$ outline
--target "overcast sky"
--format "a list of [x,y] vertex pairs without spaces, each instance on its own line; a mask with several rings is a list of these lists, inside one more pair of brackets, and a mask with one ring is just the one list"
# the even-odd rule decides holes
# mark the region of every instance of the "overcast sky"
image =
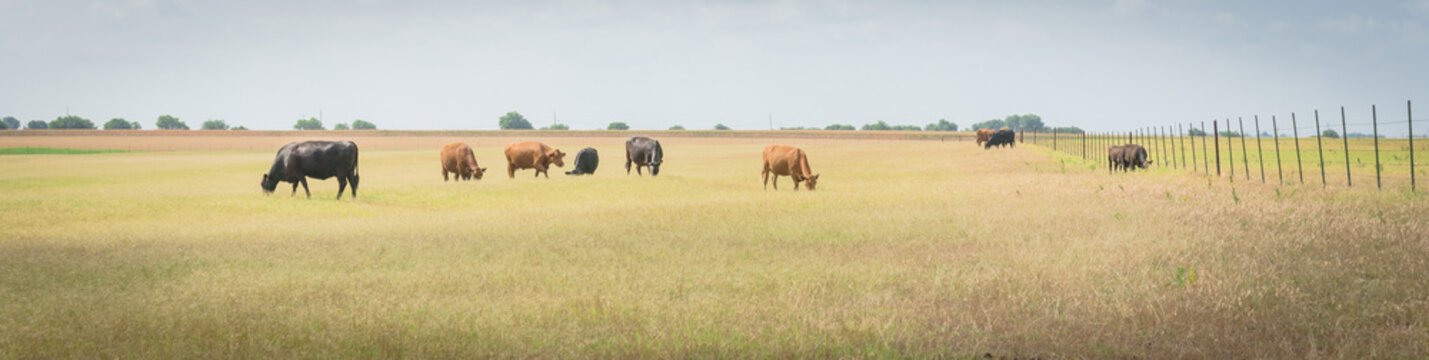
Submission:
[[130,1],[0,0],[0,116],[49,120],[68,112],[102,123],[115,116],[139,121],[151,130],[158,115],[173,114],[195,128],[206,118],[257,129],[290,129],[297,118],[322,116],[326,125],[363,118],[385,129],[494,129],[503,113],[518,110],[539,127],[551,123],[553,116],[577,129],[603,128],[611,121],[624,121],[636,129],[664,129],[674,124],[705,130],[720,122],[740,130],[776,127],[887,122],[923,125],[944,118],[962,125],[1011,114],[1038,113],[1050,125],[1108,130],[1240,116],[1337,111],[1347,105],[1352,121],[1367,119],[1370,104],[1379,104],[1381,119],[1403,120],[1405,99],[1429,104],[1429,0],[1349,1],[1162,1],[1140,0],[1066,1],[449,1]]

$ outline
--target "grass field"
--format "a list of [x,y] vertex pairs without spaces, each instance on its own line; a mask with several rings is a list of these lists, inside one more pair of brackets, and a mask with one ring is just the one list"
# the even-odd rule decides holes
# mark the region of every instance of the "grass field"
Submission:
[[[625,175],[619,138],[546,139],[569,153],[593,144],[604,158],[595,176],[532,179],[529,169],[508,180],[500,154],[506,139],[472,139],[479,161],[492,172],[479,182],[441,182],[434,139],[362,140],[359,198],[336,201],[336,181],[311,181],[313,198],[263,195],[257,183],[277,150],[196,150],[66,155],[16,155],[0,158],[0,358],[121,358],[820,357],[1026,357],[1409,358],[1429,356],[1429,202],[1423,193],[1217,182],[1171,170],[1108,175],[1103,167],[1036,146],[986,151],[964,142],[785,139],[664,139],[666,161],[659,179]],[[802,146],[820,177],[819,191],[763,190],[759,182],[760,150],[770,142]]]

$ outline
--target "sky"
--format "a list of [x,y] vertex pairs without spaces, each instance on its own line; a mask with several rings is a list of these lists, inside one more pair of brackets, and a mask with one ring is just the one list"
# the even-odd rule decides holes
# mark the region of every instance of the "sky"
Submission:
[[1406,100],[1429,101],[1429,0],[1306,1],[1114,0],[1090,1],[392,1],[383,0],[243,1],[126,0],[122,1],[0,0],[0,116],[49,120],[68,113],[102,122],[122,117],[152,129],[158,115],[175,115],[193,127],[210,118],[255,129],[291,129],[297,119],[320,116],[326,125],[363,118],[383,129],[495,129],[502,114],[517,110],[539,127],[558,121],[577,129],[598,129],[618,120],[636,129],[708,129],[719,123],[738,129],[875,123],[924,125],[944,119],[963,125],[1013,114],[1038,114],[1051,126],[1076,126],[1095,131],[1119,131],[1142,126],[1298,114],[1304,121],[1317,109],[1328,119],[1344,105],[1352,125],[1369,120],[1370,105],[1378,105],[1382,121],[1404,121]]

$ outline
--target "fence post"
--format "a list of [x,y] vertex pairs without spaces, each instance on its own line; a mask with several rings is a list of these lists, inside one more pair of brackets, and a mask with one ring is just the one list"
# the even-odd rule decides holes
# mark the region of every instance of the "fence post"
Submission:
[[[1190,157],[1192,162],[1192,166],[1190,169],[1194,174],[1194,167],[1199,164],[1195,155],[1194,136],[1188,140],[1189,141],[1191,148],[1190,152],[1191,156]],[[1189,124],[1187,124],[1186,128],[1195,129]]]
[[1347,179],[1347,186],[1352,188],[1352,181],[1349,158],[1348,139],[1345,111],[1343,106],[1341,107],[1342,123],[1342,133],[1341,137],[1343,141],[1345,152]]
[[1406,100],[1407,110],[1407,120],[1409,133],[1408,133],[1410,165],[1411,181],[1411,192],[1416,191],[1415,180],[1415,174],[1414,153],[1412,127],[1413,118],[1412,117],[1412,101]]
[[1255,125],[1255,129],[1257,133],[1257,151],[1258,157],[1262,178],[1262,183],[1266,182],[1264,167],[1263,151],[1262,138],[1262,133],[1260,129],[1259,124],[1258,115],[1254,116]]
[[[1229,177],[1230,182],[1234,183],[1234,166],[1233,145],[1234,139],[1231,139],[1228,134],[1227,145],[1228,149],[1227,154],[1228,159]],[[1232,133],[1230,125],[1228,117],[1226,120],[1227,128],[1227,133]]]
[[1318,110],[1315,110],[1316,127],[1317,147],[1319,151],[1320,167],[1322,174],[1322,188],[1327,187],[1327,179],[1325,173],[1325,168],[1323,150],[1323,133],[1320,126],[1320,119],[1318,115]]
[[1214,120],[1212,122],[1214,135],[1215,149],[1215,159],[1217,167],[1216,175],[1221,177],[1221,166],[1219,150],[1219,122]]
[[1158,129],[1165,147],[1165,157],[1169,163],[1174,166],[1168,166],[1168,168],[1174,168],[1175,163],[1174,156],[1174,143],[1170,137],[1168,137],[1169,133],[1164,126],[1159,126]]
[[1376,106],[1372,104],[1372,113],[1373,139],[1375,158],[1376,181],[1377,189],[1382,190],[1381,167],[1379,152],[1377,124],[1377,113]]
[[1084,130],[1081,135],[1081,154],[1080,154],[1083,159],[1086,160],[1086,133]]
[[1250,179],[1250,175],[1248,167],[1248,159],[1246,142],[1245,138],[1243,122],[1243,118],[1238,117],[1238,125],[1240,132],[1240,137],[1242,144],[1243,163],[1243,167],[1246,179],[1248,182]]
[[1186,161],[1186,143],[1185,134],[1184,130],[1181,125],[1182,124],[1177,123],[1176,126],[1177,139],[1180,143],[1180,152],[1181,158],[1179,164],[1181,165],[1177,168],[1185,168],[1184,164]]
[[1053,143],[1054,151],[1060,150],[1058,149],[1057,140],[1057,131],[1056,133],[1055,129],[1056,128],[1052,129],[1051,134],[1053,141]]
[[1303,175],[1303,168],[1301,158],[1298,133],[1298,121],[1296,115],[1292,111],[1292,125],[1297,163],[1297,170],[1299,173],[1299,184],[1304,184]]
[[1284,183],[1282,166],[1281,165],[1281,153],[1279,148],[1278,135],[1278,124],[1276,118],[1276,116],[1272,115],[1272,129],[1275,151],[1277,159],[1276,160],[1277,172],[1279,179],[1279,184],[1283,185]]
[[1018,142],[1021,143],[1025,143],[1025,128],[1019,126],[1018,130],[1019,138]]
[[[1203,172],[1209,176],[1209,164],[1210,164],[1208,144],[1207,142],[1208,134],[1205,134],[1205,123],[1203,120],[1201,129],[1203,134],[1202,138],[1203,146],[1202,148],[1203,152],[1202,156],[1203,162]],[[1219,169],[1218,172],[1219,175]]]

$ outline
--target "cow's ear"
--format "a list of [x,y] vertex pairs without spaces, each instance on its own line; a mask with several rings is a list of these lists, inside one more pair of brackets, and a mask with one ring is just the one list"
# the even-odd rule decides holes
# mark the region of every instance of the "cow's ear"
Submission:
[[267,174],[263,174],[263,181],[267,182],[269,179],[269,175]]
[[820,175],[818,174],[814,174],[807,179],[812,180],[818,180],[818,179]]
[[478,169],[482,172],[484,172],[488,169],[486,168],[480,168]]

